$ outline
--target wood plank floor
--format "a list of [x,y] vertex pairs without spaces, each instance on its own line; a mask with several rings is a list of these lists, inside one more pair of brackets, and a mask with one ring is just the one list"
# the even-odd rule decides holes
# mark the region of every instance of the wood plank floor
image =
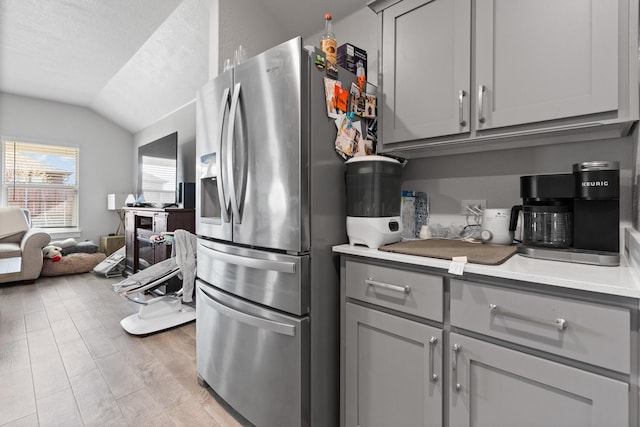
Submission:
[[104,279],[88,273],[54,278],[41,278],[31,285],[0,285],[0,427],[12,426],[198,426],[233,427],[243,425],[208,390],[197,385],[195,365],[195,322],[163,332],[143,337],[131,336],[121,329],[119,322],[122,318],[137,311],[138,306],[115,294],[111,285],[119,279]]

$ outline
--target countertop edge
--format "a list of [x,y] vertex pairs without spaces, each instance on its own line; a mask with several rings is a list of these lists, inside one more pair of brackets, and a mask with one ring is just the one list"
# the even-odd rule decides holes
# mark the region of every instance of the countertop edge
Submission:
[[[463,272],[491,277],[536,283],[564,288],[601,293],[610,295],[640,299],[640,233],[628,228],[625,232],[625,252],[622,257],[620,267],[605,267],[557,261],[534,259],[517,254],[512,257],[501,265],[487,265],[468,263]],[[400,254],[382,251],[361,246],[352,246],[348,244],[343,244],[332,247],[335,253],[396,262],[419,266],[441,269],[443,274],[448,274],[451,260]]]

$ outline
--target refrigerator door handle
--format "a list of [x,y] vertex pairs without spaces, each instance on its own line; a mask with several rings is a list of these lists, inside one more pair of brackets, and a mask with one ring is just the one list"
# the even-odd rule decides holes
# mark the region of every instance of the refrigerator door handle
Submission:
[[237,265],[238,266],[262,270],[274,271],[282,273],[294,274],[296,271],[296,264],[293,262],[262,259],[246,256],[236,255],[219,251],[203,245],[200,245],[206,250],[215,252],[214,258],[229,264]]
[[234,135],[236,118],[238,114],[238,110],[241,85],[240,83],[236,83],[234,87],[230,111],[229,125],[229,129],[227,137],[227,164],[229,180],[229,191],[234,219],[236,224],[241,224],[242,220],[240,214],[240,209],[236,192],[236,187],[235,178],[233,172],[234,161],[233,148]]
[[219,121],[220,125],[218,130],[219,134],[216,142],[217,144],[217,152],[218,154],[216,163],[217,185],[218,195],[221,206],[221,214],[223,222],[228,223],[230,222],[229,209],[230,202],[229,197],[225,194],[224,183],[222,172],[222,153],[224,130],[224,120],[227,108],[229,105],[229,99],[230,89],[225,87],[221,100],[219,112]]
[[261,329],[288,336],[295,336],[295,326],[288,324],[274,321],[255,316],[229,307],[216,301],[202,286],[200,289],[207,298],[206,303],[220,313],[230,318],[240,322]]

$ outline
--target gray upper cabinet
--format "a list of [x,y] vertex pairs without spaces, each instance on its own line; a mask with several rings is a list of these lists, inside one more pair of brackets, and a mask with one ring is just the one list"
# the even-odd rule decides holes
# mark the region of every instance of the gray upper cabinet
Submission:
[[602,376],[454,333],[450,333],[451,356],[449,414],[451,427],[462,427],[472,426],[481,427],[517,426],[522,427],[557,426],[588,426],[629,427],[629,384]]
[[613,0],[577,0],[568,2],[555,0],[515,1],[477,0],[476,27],[475,93],[477,97],[477,129],[486,129],[618,110],[618,2]]
[[534,1],[488,0],[376,0],[368,4],[379,16],[380,77],[378,82],[381,90],[379,130],[382,151],[410,157],[512,147],[613,137],[627,134],[638,117],[638,0],[539,0]]
[[469,102],[470,76],[470,0],[405,0],[386,9],[383,25],[383,51],[382,74],[384,81],[383,124],[382,128],[383,142],[388,143],[453,134],[470,130]]

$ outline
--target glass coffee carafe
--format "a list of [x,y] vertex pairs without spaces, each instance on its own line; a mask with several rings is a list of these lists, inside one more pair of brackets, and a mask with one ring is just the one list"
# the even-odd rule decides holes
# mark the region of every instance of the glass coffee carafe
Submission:
[[522,208],[523,219],[522,232],[522,242],[527,245],[557,248],[568,248],[573,244],[572,228],[573,230],[571,209],[567,206],[540,206],[524,205]]

